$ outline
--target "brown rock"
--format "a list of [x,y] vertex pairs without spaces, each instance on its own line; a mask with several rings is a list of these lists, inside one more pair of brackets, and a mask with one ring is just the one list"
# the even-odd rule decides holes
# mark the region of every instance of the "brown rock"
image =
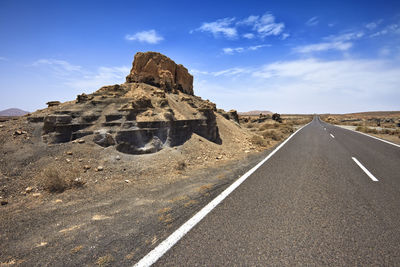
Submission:
[[88,165],[84,165],[83,169],[84,167],[84,170],[88,170],[92,167]]
[[140,52],[135,55],[130,74],[126,78],[126,83],[139,82],[145,83],[159,87],[166,91],[178,90],[189,95],[193,95],[193,77],[184,66],[178,65],[171,59],[157,52],[148,52],[144,53]]
[[57,106],[60,105],[60,101],[50,101],[46,103],[48,106],[49,107]]
[[26,192],[27,194],[31,192],[32,192],[33,188],[29,186],[29,188],[28,186],[25,190],[25,194]]

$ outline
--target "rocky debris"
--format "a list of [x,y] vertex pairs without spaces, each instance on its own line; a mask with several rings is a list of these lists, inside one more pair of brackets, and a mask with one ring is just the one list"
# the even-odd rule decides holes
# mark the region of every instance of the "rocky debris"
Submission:
[[103,171],[104,167],[103,169],[103,166],[98,166],[96,169],[96,171]]
[[0,128],[4,128],[4,125],[0,125]]
[[[139,154],[154,153],[166,147],[180,145],[186,142],[195,133],[213,142],[220,144],[221,142],[215,116],[216,104],[193,95],[193,78],[183,66],[177,64],[167,57],[158,53],[149,52],[136,54],[131,72],[128,76],[126,83],[118,85],[104,86],[92,94],[82,94],[78,96],[76,101],[59,104],[57,109],[47,109],[36,112],[27,118],[30,123],[41,123],[43,141],[49,144],[66,143],[64,142],[84,143],[83,137],[92,136],[93,142],[103,147],[108,147],[112,146],[120,152],[131,154]],[[230,116],[235,120],[237,116],[236,111],[229,111]]]
[[32,192],[33,190],[33,188],[29,186],[29,188],[28,186],[25,190],[25,193],[28,194]]
[[85,171],[90,169],[92,167],[88,165],[84,165],[83,167]]
[[46,103],[48,106],[49,107],[57,106],[61,104],[60,101],[50,101]]
[[9,204],[7,203],[9,202],[5,200],[1,200],[0,203],[2,206]]
[[168,92],[174,90],[178,90],[189,95],[193,95],[193,77],[183,65],[177,64],[169,58],[157,52],[148,52],[144,53],[140,52],[135,55],[134,60],[130,74],[126,77],[126,81],[129,83],[133,82],[146,83],[160,88]]
[[34,197],[38,197],[42,195],[41,193],[37,192],[38,193],[33,193],[32,196]]
[[14,135],[20,135],[27,134],[27,132],[22,130],[16,130],[14,133]]

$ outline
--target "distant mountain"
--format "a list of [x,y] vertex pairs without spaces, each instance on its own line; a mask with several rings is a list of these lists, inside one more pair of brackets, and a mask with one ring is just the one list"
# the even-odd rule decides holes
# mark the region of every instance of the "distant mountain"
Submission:
[[22,116],[28,114],[29,112],[16,108],[12,108],[8,109],[0,111],[0,116]]
[[270,111],[266,111],[254,110],[255,111],[242,112],[238,112],[239,115],[246,116],[253,116],[262,114],[265,115],[270,115],[274,113]]

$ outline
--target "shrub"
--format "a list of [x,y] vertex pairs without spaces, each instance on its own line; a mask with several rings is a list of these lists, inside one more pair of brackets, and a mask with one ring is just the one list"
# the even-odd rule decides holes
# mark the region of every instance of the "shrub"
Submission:
[[270,143],[269,142],[261,137],[262,136],[257,135],[253,135],[250,140],[253,144],[260,146],[266,146]]
[[262,133],[262,136],[267,139],[268,138],[276,141],[280,141],[282,138],[282,137],[277,131],[273,130],[267,130]]
[[54,168],[48,168],[43,171],[41,179],[41,183],[45,190],[47,190],[50,192],[56,192],[60,193],[66,190],[68,186],[67,182],[58,169]]
[[176,169],[180,171],[184,171],[182,170],[186,169],[187,166],[185,162],[183,161],[179,161],[177,164]]

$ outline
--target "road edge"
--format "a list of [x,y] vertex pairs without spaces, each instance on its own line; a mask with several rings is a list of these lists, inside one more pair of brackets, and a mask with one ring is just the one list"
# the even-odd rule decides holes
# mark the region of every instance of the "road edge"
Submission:
[[310,124],[313,120],[312,121],[298,129],[277,147],[265,158],[255,166],[234,182],[227,188],[187,221],[183,224],[163,241],[136,263],[132,267],[144,267],[150,266],[156,262],[160,258],[170,249],[192,229],[196,225],[210,212],[218,205],[252,174],[269,159],[281,148],[294,136],[301,130]]

